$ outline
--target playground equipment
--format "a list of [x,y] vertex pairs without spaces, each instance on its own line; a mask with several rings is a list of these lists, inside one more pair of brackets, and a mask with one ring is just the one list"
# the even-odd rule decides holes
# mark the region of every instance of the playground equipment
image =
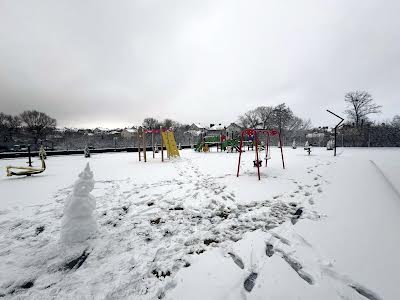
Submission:
[[222,142],[221,147],[221,148],[223,151],[232,152],[235,150],[238,151],[240,151],[239,146],[239,140],[237,139],[229,139],[231,140],[226,140]]
[[304,147],[304,151],[305,149],[308,153],[309,156],[311,152],[311,146],[310,146],[308,141],[307,140]]
[[[6,168],[6,172],[7,176],[29,176],[39,174],[45,171],[46,167],[46,165],[44,159],[44,155],[39,152],[39,156],[41,161],[41,168],[36,168],[31,166],[29,167],[25,167],[7,166]],[[14,171],[16,170],[21,170],[19,171]]]
[[87,145],[84,149],[84,157],[86,158],[90,158],[91,154],[90,155],[90,150],[88,146]]
[[141,153],[143,150],[143,156],[144,162],[147,162],[147,154],[146,156],[147,144],[146,135],[151,133],[151,142],[152,148],[153,158],[155,158],[155,153],[158,153],[158,147],[155,143],[155,134],[160,134],[161,146],[161,159],[164,163],[164,144],[167,151],[167,158],[176,157],[180,156],[178,148],[175,139],[173,131],[165,129],[164,130],[161,126],[160,129],[147,130],[140,127],[138,130],[138,143],[139,141],[138,148],[139,160],[140,162],[142,157]]
[[[258,178],[260,181],[260,168],[262,165],[262,160],[259,159],[259,151],[258,146],[260,142],[259,135],[265,135],[265,149],[266,153],[265,158],[266,162],[265,163],[265,167],[267,167],[269,158],[270,160],[269,148],[270,136],[278,136],[279,140],[279,145],[282,145],[281,136],[279,131],[275,130],[253,129],[246,129],[241,132],[241,136],[239,150],[240,148],[237,170],[237,177],[239,177],[240,166],[241,160],[242,148],[245,136],[253,137],[255,148],[255,160],[253,161],[254,167],[257,167]],[[283,147],[280,147],[281,152],[282,166],[284,170],[285,168],[283,152]]]
[[200,152],[209,152],[209,150],[212,145],[216,145],[217,146],[217,152],[219,151],[218,150],[232,152],[235,150],[240,152],[239,145],[239,139],[233,139],[235,138],[227,139],[225,135],[221,134],[222,135],[205,136],[200,139],[196,146],[195,151]]
[[329,150],[333,150],[334,148],[334,141],[333,140],[329,140],[327,143],[326,149]]
[[44,145],[41,145],[39,151],[39,157],[43,156],[44,159],[47,159],[47,154],[43,146]]
[[198,152],[208,152],[210,147],[210,146],[215,145],[217,146],[217,152],[219,148],[219,145],[224,141],[225,137],[222,135],[217,135],[213,136],[206,136],[202,137],[196,146],[196,149],[194,149]]

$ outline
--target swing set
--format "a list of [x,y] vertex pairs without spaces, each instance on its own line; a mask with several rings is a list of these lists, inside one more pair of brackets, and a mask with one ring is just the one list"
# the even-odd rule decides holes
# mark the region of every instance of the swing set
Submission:
[[269,150],[270,138],[272,136],[278,136],[279,140],[279,147],[281,151],[282,166],[284,170],[285,168],[282,143],[281,136],[280,132],[274,129],[270,130],[260,129],[246,129],[241,132],[241,136],[239,150],[240,148],[237,170],[237,177],[239,177],[240,166],[241,160],[241,156],[243,151],[242,149],[245,135],[253,139],[255,147],[255,154],[254,167],[257,167],[258,178],[260,181],[260,168],[262,165],[262,160],[259,159],[258,146],[260,142],[259,136],[264,134],[265,138],[265,167],[267,167],[270,156]]
[[178,148],[175,139],[173,131],[162,128],[149,130],[139,127],[137,134],[138,134],[138,147],[139,161],[143,160],[141,152],[143,151],[143,158],[144,162],[147,162],[147,154],[146,156],[147,148],[147,134],[151,134],[151,138],[152,154],[153,158],[155,158],[155,153],[158,153],[158,147],[155,143],[155,135],[160,133],[161,147],[161,159],[164,163],[164,144],[167,151],[167,158],[176,157],[180,156]]

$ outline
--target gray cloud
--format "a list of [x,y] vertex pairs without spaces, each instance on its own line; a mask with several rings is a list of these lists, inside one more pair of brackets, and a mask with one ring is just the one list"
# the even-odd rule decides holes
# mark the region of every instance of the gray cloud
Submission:
[[284,101],[301,117],[311,118],[315,125],[331,124],[331,118],[325,111],[326,107],[341,113],[344,109],[343,93],[356,89],[368,90],[383,107],[384,112],[378,119],[390,118],[400,110],[396,87],[400,73],[398,55],[400,48],[399,18],[400,2],[371,0],[307,1],[190,1],[24,1],[0,0],[0,112],[18,113],[26,109],[41,109],[59,120],[59,125],[82,126],[121,126],[140,123],[144,117],[173,118],[182,121],[227,122],[236,120],[238,115],[258,105],[275,105]]

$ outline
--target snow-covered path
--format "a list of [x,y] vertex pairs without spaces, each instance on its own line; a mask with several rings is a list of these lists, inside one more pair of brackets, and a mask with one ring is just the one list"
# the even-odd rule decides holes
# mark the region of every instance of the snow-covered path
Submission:
[[[0,295],[8,297],[45,298],[148,299],[160,298],[177,299],[338,299],[396,299],[399,294],[396,284],[396,272],[400,266],[396,252],[400,245],[400,235],[395,235],[400,223],[400,200],[394,191],[400,186],[398,173],[388,161],[397,163],[400,151],[387,149],[347,149],[337,158],[332,157],[332,152],[314,148],[311,156],[306,156],[302,149],[285,149],[287,169],[282,171],[276,147],[269,168],[262,168],[262,182],[257,181],[252,164],[254,152],[245,152],[240,178],[235,177],[237,155],[222,153],[196,153],[182,150],[182,159],[162,164],[158,159],[143,163],[137,162],[137,154],[128,153],[95,155],[89,160],[96,180],[93,194],[97,199],[98,237],[68,252],[59,245],[59,238],[63,204],[77,175],[88,161],[79,156],[49,157],[46,174],[30,178],[1,178],[0,183],[0,263]],[[9,164],[22,164],[24,159],[0,162],[0,169]],[[387,178],[395,189],[389,188]]]

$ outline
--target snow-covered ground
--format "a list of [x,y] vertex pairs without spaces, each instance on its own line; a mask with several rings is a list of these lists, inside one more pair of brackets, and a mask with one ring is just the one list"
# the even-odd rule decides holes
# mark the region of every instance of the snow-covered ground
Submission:
[[[333,153],[322,148],[314,148],[310,157],[301,149],[284,148],[286,169],[282,169],[278,149],[273,147],[268,168],[262,167],[262,179],[258,182],[253,164],[254,151],[244,153],[240,178],[236,177],[237,153],[196,153],[190,150],[181,151],[181,158],[163,163],[157,158],[146,163],[138,161],[137,153],[95,154],[89,160],[79,156],[48,157],[46,172],[32,177],[8,178],[3,174],[0,181],[0,297],[38,299],[332,299],[400,299],[399,275],[400,265],[400,149],[338,149],[339,156],[333,158]],[[88,161],[94,174],[95,186],[91,194],[96,197],[97,235],[86,242],[69,248],[59,241],[64,202],[71,193],[75,180]],[[26,165],[26,159],[0,160],[0,169],[4,170],[6,165]]]

